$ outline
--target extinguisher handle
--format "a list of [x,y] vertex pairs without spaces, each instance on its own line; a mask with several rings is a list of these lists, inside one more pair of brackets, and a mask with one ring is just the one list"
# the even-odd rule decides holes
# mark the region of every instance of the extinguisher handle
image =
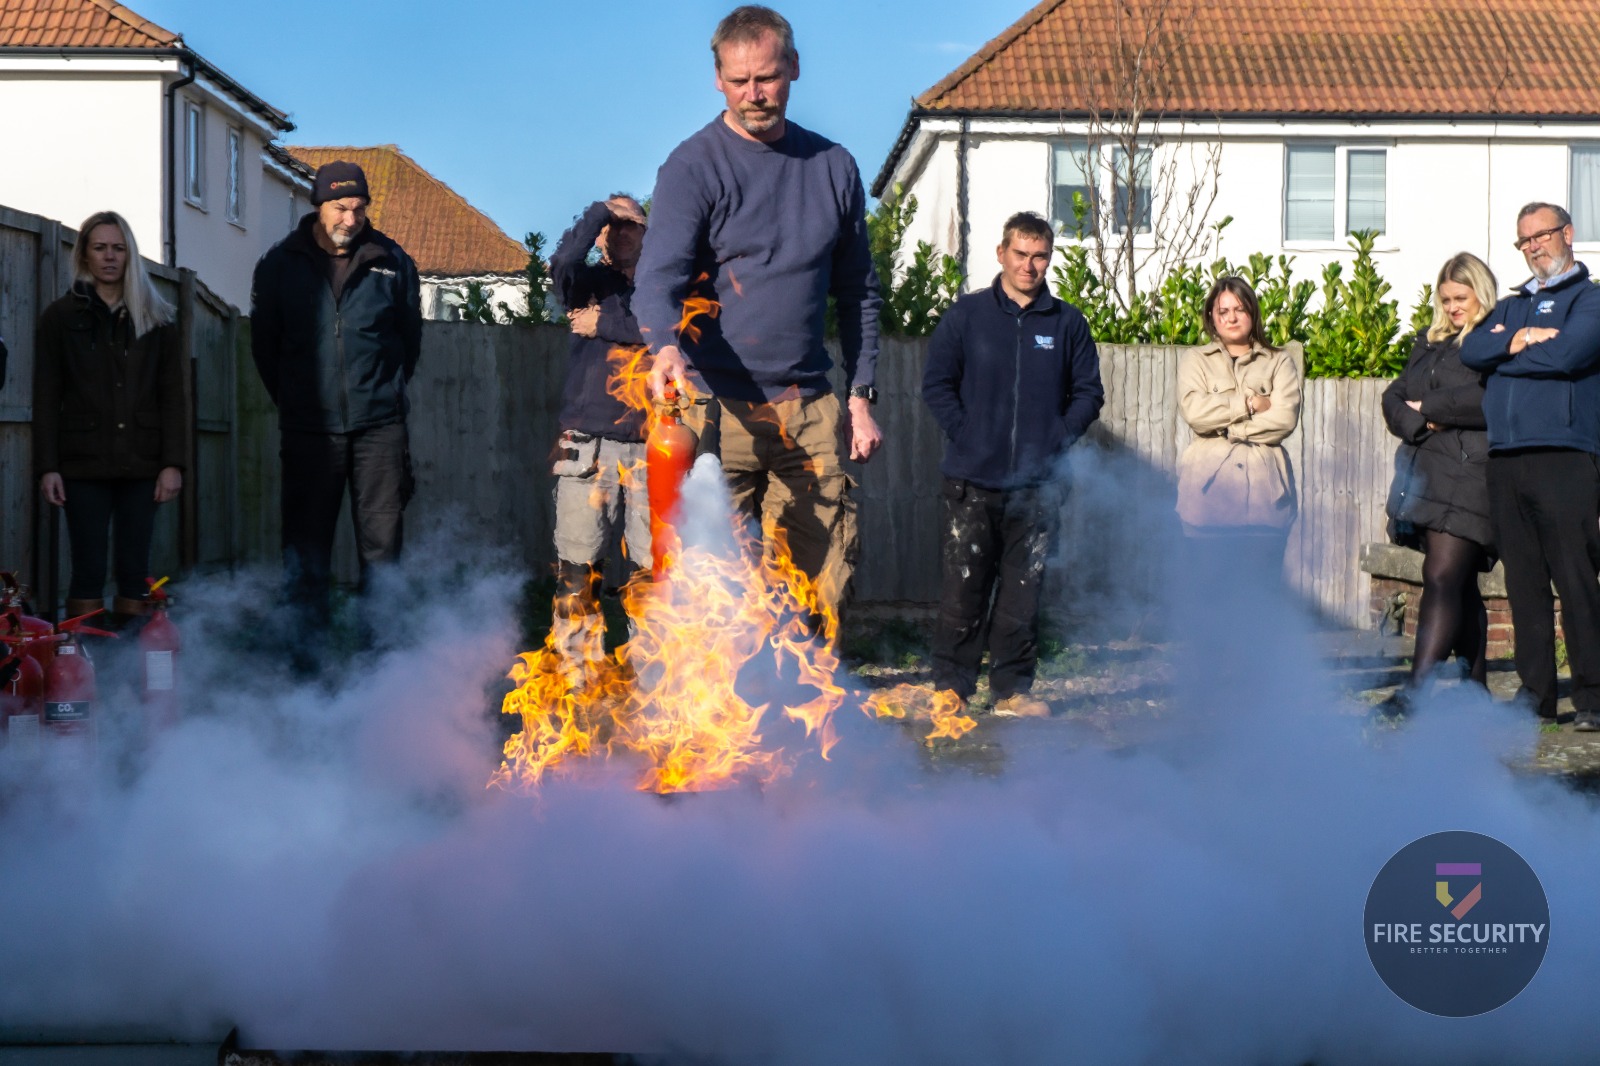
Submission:
[[86,634],[106,637],[117,638],[119,634],[88,626],[85,620],[105,611],[103,607],[83,615],[59,623],[56,628],[58,635],[79,634]]

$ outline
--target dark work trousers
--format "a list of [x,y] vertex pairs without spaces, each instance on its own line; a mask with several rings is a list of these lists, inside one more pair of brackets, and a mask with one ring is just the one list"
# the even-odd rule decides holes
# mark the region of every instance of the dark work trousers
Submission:
[[[117,596],[142,600],[148,591],[149,561],[157,505],[154,499],[156,479],[63,479],[71,568],[68,596],[74,599],[102,599],[106,580],[108,546],[114,546],[114,568]],[[114,537],[108,534],[114,525]]]
[[1554,716],[1557,697],[1552,581],[1561,600],[1562,623],[1572,674],[1572,701],[1578,711],[1600,711],[1600,542],[1600,460],[1585,452],[1566,449],[1534,449],[1490,456],[1487,467],[1491,517],[1503,566],[1515,635],[1515,664],[1522,683],[1546,715]]
[[303,608],[308,622],[325,625],[328,617],[332,553],[339,512],[347,484],[364,591],[373,565],[397,560],[402,549],[403,511],[413,489],[405,423],[396,423],[346,434],[285,431],[281,435],[283,544],[286,581],[291,602]]
[[1039,607],[1046,562],[1055,544],[1062,490],[1055,486],[1032,486],[1006,491],[985,489],[962,480],[946,478],[943,484],[943,532],[941,605],[932,649],[935,687],[954,690],[965,699],[973,696],[986,643],[990,657],[990,685],[995,701],[1032,688],[1037,658]]

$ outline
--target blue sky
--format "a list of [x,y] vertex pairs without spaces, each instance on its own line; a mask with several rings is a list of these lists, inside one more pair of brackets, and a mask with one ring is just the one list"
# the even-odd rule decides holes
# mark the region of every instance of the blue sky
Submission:
[[[294,119],[289,144],[396,144],[520,240],[528,230],[542,230],[553,240],[589,202],[617,189],[648,195],[659,164],[676,144],[717,114],[722,102],[713,85],[708,36],[734,1],[555,3],[544,0],[469,0],[460,4],[418,0],[124,0],[136,12],[183,36],[190,47]],[[851,149],[869,186],[906,118],[910,99],[936,82],[1028,9],[1028,0],[793,0],[775,5],[794,23],[803,72],[791,95],[790,117]]]

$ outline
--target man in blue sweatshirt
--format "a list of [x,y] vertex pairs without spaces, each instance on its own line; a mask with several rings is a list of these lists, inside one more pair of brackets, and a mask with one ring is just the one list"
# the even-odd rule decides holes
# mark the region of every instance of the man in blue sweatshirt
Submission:
[[[872,415],[879,301],[865,222],[865,195],[855,162],[844,148],[786,119],[789,86],[800,74],[790,23],[770,8],[745,5],[721,20],[711,40],[718,87],[726,99],[725,111],[675,149],[659,171],[651,208],[651,226],[638,268],[634,306],[645,340],[655,352],[650,384],[655,394],[708,391],[717,401],[720,456],[737,508],[762,525],[770,554],[775,533],[785,539],[796,566],[815,580],[822,600],[837,610],[845,597],[856,554],[855,508],[842,459],[868,460],[883,439]],[[827,296],[836,300],[842,363],[850,389],[847,411],[832,392],[827,374],[832,364],[823,342]],[[690,298],[713,301],[718,310],[683,321]]]
[[1525,698],[1542,718],[1555,719],[1557,699],[1552,583],[1560,597],[1563,627],[1572,672],[1575,730],[1600,731],[1600,478],[1600,289],[1591,282],[1587,268],[1573,259],[1571,215],[1559,206],[1535,201],[1519,211],[1516,243],[1534,274],[1462,339],[1460,358],[1467,367],[1487,373],[1483,406],[1489,437],[1487,476],[1496,546],[1502,559],[1515,634],[1515,660]]
[[943,471],[944,525],[941,604],[932,648],[935,687],[953,691],[963,704],[974,694],[987,631],[994,714],[1043,717],[1049,708],[1029,694],[1035,676],[1040,591],[1059,516],[1058,461],[1098,416],[1104,397],[1096,348],[1082,313],[1045,290],[1054,234],[1044,218],[1024,211],[1007,220],[997,252],[1001,271],[990,288],[961,297],[942,317],[931,339],[922,395],[946,437]]

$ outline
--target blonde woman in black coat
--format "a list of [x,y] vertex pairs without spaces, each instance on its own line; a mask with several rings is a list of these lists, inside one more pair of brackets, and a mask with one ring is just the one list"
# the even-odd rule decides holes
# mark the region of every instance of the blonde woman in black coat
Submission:
[[66,611],[70,617],[102,607],[109,546],[115,565],[114,616],[123,621],[144,614],[150,552],[157,507],[178,497],[187,460],[189,414],[175,309],[154,287],[143,265],[131,228],[120,215],[106,210],[92,215],[80,227],[73,258],[75,279],[71,290],[44,309],[37,330],[32,432],[34,458],[40,491],[47,502],[64,509],[72,564]]
[[1396,472],[1388,503],[1390,539],[1425,552],[1424,581],[1411,674],[1407,685],[1393,698],[1391,710],[1404,710],[1438,665],[1454,652],[1473,681],[1483,685],[1486,678],[1487,618],[1476,580],[1479,573],[1491,569],[1495,561],[1486,478],[1488,442],[1482,404],[1484,389],[1481,375],[1460,363],[1461,340],[1495,307],[1496,281],[1486,264],[1469,253],[1459,253],[1444,264],[1435,285],[1433,323],[1418,337],[1406,368],[1383,394],[1383,413],[1390,431],[1402,441],[1396,456]]

